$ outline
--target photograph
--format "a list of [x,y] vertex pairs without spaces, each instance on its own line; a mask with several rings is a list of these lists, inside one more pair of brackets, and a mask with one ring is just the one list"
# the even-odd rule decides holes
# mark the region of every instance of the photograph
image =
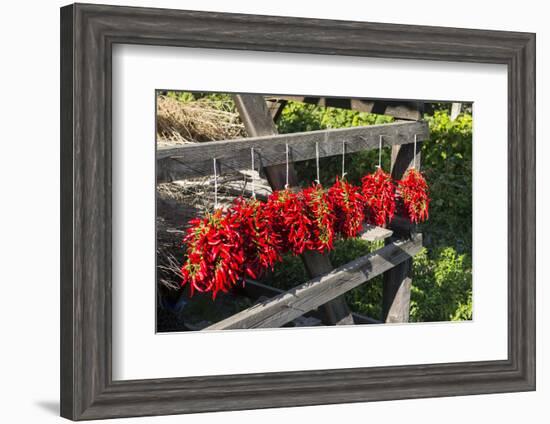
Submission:
[[472,291],[472,152],[473,102],[336,97],[291,94],[221,93],[157,89],[155,94],[156,130],[156,184],[156,333],[241,329],[283,328],[461,321],[474,320]]

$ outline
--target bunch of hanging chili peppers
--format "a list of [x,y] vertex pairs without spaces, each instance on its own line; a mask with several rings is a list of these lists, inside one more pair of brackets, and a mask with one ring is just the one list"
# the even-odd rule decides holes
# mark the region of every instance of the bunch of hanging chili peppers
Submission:
[[212,293],[214,299],[219,292],[225,292],[246,278],[256,279],[282,259],[283,254],[289,252],[297,256],[308,250],[324,253],[333,249],[335,237],[347,238],[359,236],[364,223],[383,227],[391,221],[398,208],[414,223],[428,220],[429,198],[428,186],[422,173],[414,168],[408,170],[400,181],[396,181],[379,167],[373,174],[363,177],[361,186],[357,187],[340,178],[328,189],[317,183],[300,191],[286,189],[273,192],[265,203],[255,199],[238,198],[227,210],[218,209],[202,218],[191,219],[183,241],[187,248],[186,259],[181,269],[184,285],[189,283],[191,296],[195,291]]

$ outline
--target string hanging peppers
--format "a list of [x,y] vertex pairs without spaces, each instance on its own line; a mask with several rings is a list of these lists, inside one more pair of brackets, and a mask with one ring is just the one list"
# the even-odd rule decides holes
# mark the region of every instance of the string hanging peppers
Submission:
[[234,216],[239,226],[238,230],[242,238],[245,260],[243,266],[243,275],[255,279],[259,278],[266,269],[270,268],[272,269],[275,263],[281,260],[280,253],[282,243],[279,235],[275,232],[271,231],[271,224],[273,218],[267,209],[263,207],[263,203],[255,199],[246,200],[242,198],[238,198],[229,212]]
[[183,280],[182,284],[190,283],[190,295],[194,294],[194,290],[201,292],[211,291],[214,299],[219,291],[226,292],[231,286],[236,284],[241,276],[241,270],[245,261],[245,257],[243,245],[236,216],[219,210],[208,214],[203,219],[192,219],[183,242],[187,244],[187,258],[181,269]]
[[[298,255],[307,250],[325,252],[333,249],[334,237],[338,235],[344,238],[355,237],[361,232],[363,221],[381,227],[392,220],[396,207],[396,185],[389,174],[379,168],[375,173],[363,177],[361,186],[357,187],[342,179],[338,179],[327,191],[318,183],[298,192],[289,189],[274,191],[265,203],[254,199],[238,198],[227,211],[217,210],[203,217],[191,220],[183,241],[186,245],[186,259],[181,269],[182,285],[189,284],[191,296],[195,291],[212,293],[214,299],[220,291],[225,292],[247,277],[256,279],[281,260],[281,254],[289,252]],[[430,200],[426,181],[421,173],[411,168],[397,184],[397,200],[411,221],[417,223],[427,219]]]
[[328,195],[320,184],[315,184],[302,191],[302,195],[305,206],[305,211],[311,223],[309,231],[308,246],[309,250],[314,250],[323,253],[328,250],[332,250],[333,246],[334,232],[334,225],[335,217],[333,213]]
[[278,234],[282,242],[281,248],[282,252],[291,252],[296,255],[302,254],[311,244],[311,239],[310,228],[312,224],[311,220],[305,212],[306,206],[303,197],[294,192],[289,189],[282,190],[273,192],[269,197],[264,207],[267,213],[272,219],[271,226],[273,231]]
[[405,174],[403,178],[398,183],[398,192],[403,202],[403,205],[407,213],[410,220],[415,223],[425,221],[429,215],[429,205],[430,201],[427,183],[422,173],[414,168],[410,168]]
[[337,234],[344,238],[356,237],[361,230],[365,216],[364,215],[365,201],[361,193],[359,188],[354,186],[345,180],[340,180],[337,176],[335,184],[328,189],[328,195],[332,209],[335,215],[334,224],[334,229]]
[[384,226],[391,221],[394,215],[396,206],[395,199],[395,186],[393,181],[391,175],[378,168],[375,173],[362,177],[362,194],[365,200],[365,214],[366,222],[372,225],[380,226]]

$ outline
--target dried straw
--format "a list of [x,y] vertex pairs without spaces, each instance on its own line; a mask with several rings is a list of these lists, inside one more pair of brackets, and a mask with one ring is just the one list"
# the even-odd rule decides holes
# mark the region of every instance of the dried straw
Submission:
[[184,143],[231,139],[245,137],[246,133],[243,125],[239,118],[238,113],[232,110],[231,104],[224,105],[219,102],[204,98],[193,101],[185,102],[166,96],[157,96],[157,141],[161,143],[165,142],[185,144]]

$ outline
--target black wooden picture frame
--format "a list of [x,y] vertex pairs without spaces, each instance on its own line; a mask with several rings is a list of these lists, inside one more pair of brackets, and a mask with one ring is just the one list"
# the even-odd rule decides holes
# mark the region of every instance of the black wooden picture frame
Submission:
[[[535,390],[535,34],[525,33],[233,14],[76,4],[61,8],[61,416],[75,420],[296,406]],[[111,50],[115,43],[213,48],[427,60],[505,64],[508,69],[508,360],[269,373],[142,380],[113,381],[111,377],[111,286],[111,165]]]

